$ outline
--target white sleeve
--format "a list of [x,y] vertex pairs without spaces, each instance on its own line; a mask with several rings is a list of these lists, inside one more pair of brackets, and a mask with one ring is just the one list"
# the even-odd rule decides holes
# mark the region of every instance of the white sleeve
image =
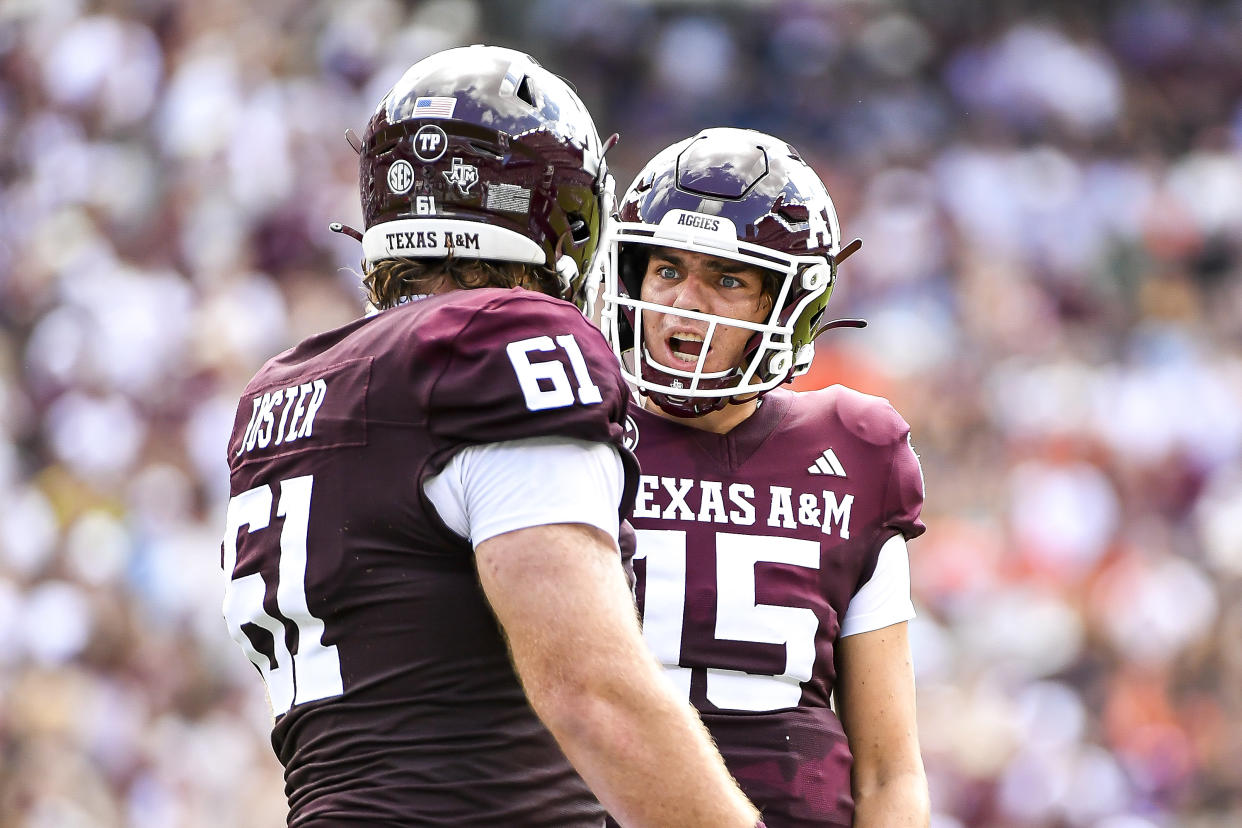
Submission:
[[599,527],[616,540],[619,528],[618,508],[624,488],[624,467],[617,449],[609,444],[561,437],[547,436],[465,447],[457,453],[441,472],[427,481],[423,489],[446,525],[474,546],[498,534],[545,524],[580,523]]
[[895,535],[882,546],[873,575],[852,598],[841,625],[839,636],[843,637],[871,631],[914,618],[915,612],[910,596],[910,577],[908,552],[904,538],[900,535]]

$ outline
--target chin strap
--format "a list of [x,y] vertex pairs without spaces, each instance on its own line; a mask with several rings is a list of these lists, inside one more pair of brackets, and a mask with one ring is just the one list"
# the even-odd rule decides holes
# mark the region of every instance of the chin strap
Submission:
[[813,342],[824,333],[835,328],[863,328],[867,326],[867,321],[862,319],[838,319],[820,325],[812,336],[810,341]]
[[[340,222],[331,222],[329,228],[332,232],[347,235],[362,243],[364,234],[356,229]],[[352,128],[345,129],[345,137],[350,146],[358,155],[362,154],[363,146],[363,142]]]
[[556,260],[555,269],[563,298],[567,301],[576,302],[580,297],[574,294],[573,284],[580,274],[576,263],[569,255],[559,255]]
[[331,222],[328,228],[333,232],[348,235],[361,243],[363,240],[363,234],[356,229],[340,222]]
[[[863,328],[867,326],[867,321],[862,319],[839,319],[820,324],[809,340],[813,342],[824,333],[835,328]],[[862,247],[862,240],[856,238],[837,253],[832,259],[834,268],[838,266]]]
[[[608,172],[605,160],[606,155],[618,142],[620,138],[619,133],[613,133],[602,145],[599,162],[599,169],[593,187],[597,196],[601,196],[606,193],[613,198],[614,183],[611,176]],[[610,204],[605,207],[605,211],[610,211],[615,204]]]
[[559,283],[561,294],[560,298],[573,302],[577,297],[573,296],[573,282],[580,275],[577,264],[570,256],[563,253],[566,238],[571,234],[569,230],[558,237],[553,253],[546,263],[556,273]]
[[[329,224],[329,228],[332,232],[347,235],[362,243],[364,234],[356,229],[340,222],[333,222]],[[363,148],[363,142],[352,128],[345,129],[345,137],[350,146],[357,154],[361,155]]]
[[862,247],[862,240],[856,238],[837,253],[833,258],[833,266],[838,266]]

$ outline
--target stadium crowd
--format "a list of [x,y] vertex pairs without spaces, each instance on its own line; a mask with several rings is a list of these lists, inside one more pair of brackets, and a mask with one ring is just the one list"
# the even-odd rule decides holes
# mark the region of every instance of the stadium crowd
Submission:
[[525,49],[574,83],[603,131],[623,135],[609,159],[621,188],[656,149],[708,125],[750,126],[785,137],[808,154],[834,196],[846,236],[866,243],[844,268],[829,314],[869,318],[868,330],[828,334],[801,388],[838,382],[890,397],[911,422],[927,479],[926,536],[911,545],[921,734],[937,827],[1205,828],[1242,824],[1242,311],[1242,2],[975,3],[777,0],[721,3],[443,0],[324,2],[14,0],[0,4],[0,631],[0,827],[283,825],[283,781],[267,744],[268,708],[220,616],[219,540],[228,492],[224,448],[240,388],[268,355],[361,311],[356,243],[326,231],[332,219],[357,225],[356,158],[343,139],[409,63],[440,48],[483,41]]

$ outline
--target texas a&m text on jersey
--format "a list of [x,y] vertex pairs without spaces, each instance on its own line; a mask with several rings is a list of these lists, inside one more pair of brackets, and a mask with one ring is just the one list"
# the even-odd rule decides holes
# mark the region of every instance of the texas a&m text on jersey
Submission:
[[[887,402],[840,386],[798,393],[781,387],[811,366],[816,338],[831,328],[864,323],[822,318],[841,261],[861,244],[843,245],[833,202],[815,172],[788,143],[751,129],[711,128],[669,146],[647,164],[623,196],[611,237],[602,320],[627,380],[639,391],[625,432],[643,467],[632,521],[638,538],[635,565],[645,638],[675,685],[700,712],[733,775],[773,828],[818,828],[853,825],[858,790],[860,816],[916,825],[925,821],[926,786],[918,750],[906,621],[913,616],[905,541],[922,533],[923,480],[905,422]],[[873,780],[895,768],[901,782],[880,787]]]
[[[849,824],[850,753],[830,702],[836,676],[833,645],[853,594],[872,574],[886,539],[921,535],[922,476],[904,421],[885,401],[835,386],[816,392],[771,391],[754,415],[726,435],[696,431],[633,406],[629,441],[636,442],[643,470],[632,521],[637,535],[636,570],[645,637],[673,680],[700,711],[736,779],[752,798],[812,824]],[[840,791],[841,799],[821,802],[818,792]],[[815,463],[829,451],[832,462]]]

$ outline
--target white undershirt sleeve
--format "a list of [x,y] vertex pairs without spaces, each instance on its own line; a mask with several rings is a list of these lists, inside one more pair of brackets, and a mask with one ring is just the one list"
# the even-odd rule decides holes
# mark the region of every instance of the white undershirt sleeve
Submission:
[[910,577],[908,552],[904,537],[896,534],[882,545],[873,575],[852,598],[841,625],[839,636],[843,637],[871,631],[914,618],[915,612],[910,596]]
[[533,526],[564,523],[580,523],[599,527],[616,540],[619,528],[618,508],[624,489],[624,467],[617,449],[609,444],[552,436],[548,436],[470,446],[459,451],[439,474],[427,480],[424,491],[447,526],[475,546],[499,534]]

